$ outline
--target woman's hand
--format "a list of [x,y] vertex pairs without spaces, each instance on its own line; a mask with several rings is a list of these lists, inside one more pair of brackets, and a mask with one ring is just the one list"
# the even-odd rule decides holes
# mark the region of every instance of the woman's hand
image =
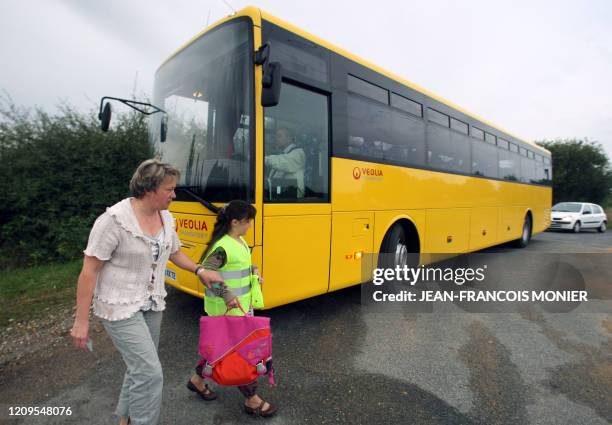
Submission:
[[87,344],[89,340],[88,336],[89,330],[89,311],[98,275],[104,264],[104,261],[98,259],[97,257],[84,255],[83,267],[78,279],[77,288],[77,303],[74,324],[71,330],[71,336],[76,347],[88,351]]
[[207,288],[212,289],[212,282],[223,282],[223,278],[221,276],[218,272],[202,268],[198,271],[197,275],[200,280]]
[[88,342],[89,322],[88,320],[81,320],[75,319],[73,326],[70,333],[73,341],[74,346],[85,351],[88,351],[87,342]]

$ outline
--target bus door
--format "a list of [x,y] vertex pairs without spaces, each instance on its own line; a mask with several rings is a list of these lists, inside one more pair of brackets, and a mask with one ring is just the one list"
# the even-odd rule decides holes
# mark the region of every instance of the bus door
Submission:
[[263,286],[266,306],[270,307],[310,297],[327,292],[329,279],[330,236],[331,228],[331,207],[329,199],[329,95],[304,87],[283,82],[279,104],[264,109],[263,242],[262,274],[265,282]]

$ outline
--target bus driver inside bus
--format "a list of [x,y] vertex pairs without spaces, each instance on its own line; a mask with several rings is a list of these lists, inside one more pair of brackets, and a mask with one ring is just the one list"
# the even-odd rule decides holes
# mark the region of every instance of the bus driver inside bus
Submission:
[[278,127],[275,134],[275,150],[276,154],[265,156],[266,176],[271,183],[273,194],[277,185],[286,185],[291,184],[297,186],[297,194],[292,195],[298,198],[303,198],[304,194],[304,177],[306,157],[304,150],[296,145],[291,131],[286,127]]

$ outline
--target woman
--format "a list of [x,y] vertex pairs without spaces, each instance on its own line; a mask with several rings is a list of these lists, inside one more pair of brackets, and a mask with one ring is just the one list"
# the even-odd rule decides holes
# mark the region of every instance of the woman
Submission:
[[84,255],[83,267],[78,280],[76,316],[71,333],[75,346],[86,351],[89,339],[89,308],[93,300],[94,314],[101,319],[106,330],[127,366],[116,412],[121,419],[120,424],[149,425],[158,423],[160,413],[163,379],[162,370],[157,351],[162,316],[165,305],[164,273],[168,259],[180,268],[193,272],[209,287],[211,282],[223,280],[219,274],[197,265],[181,250],[172,215],[167,210],[175,195],[174,190],[181,173],[172,166],[152,158],[140,164],[130,182],[131,198],[127,198],[107,209],[94,223]]
[[[204,261],[204,267],[226,274],[226,282],[219,285],[215,284],[211,289],[206,290],[205,305],[205,311],[209,316],[230,315],[253,315],[252,302],[251,270],[258,276],[257,268],[252,266],[250,249],[243,237],[247,233],[256,214],[256,209],[248,203],[240,200],[234,200],[229,203],[219,212],[208,247],[203,255]],[[269,417],[275,414],[277,410],[276,406],[261,399],[257,393],[257,382],[237,387],[245,398],[244,409],[246,413],[263,417]],[[205,400],[213,400],[218,397],[204,382],[202,377],[205,360],[198,363],[196,370],[187,383],[188,389],[197,393]],[[247,274],[241,274],[244,270]],[[261,278],[257,277],[261,283]]]

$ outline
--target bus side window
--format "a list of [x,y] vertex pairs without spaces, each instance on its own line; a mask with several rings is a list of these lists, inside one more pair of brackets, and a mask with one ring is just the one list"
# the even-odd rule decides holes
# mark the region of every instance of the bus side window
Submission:
[[[329,139],[328,134],[328,101],[327,96],[283,82],[279,104],[275,107],[265,108],[264,173],[265,201],[283,203],[308,202],[313,203],[328,202],[329,196],[328,181],[329,177],[328,166]],[[294,190],[283,190],[286,185],[295,186]],[[283,136],[279,141],[279,135]]]

